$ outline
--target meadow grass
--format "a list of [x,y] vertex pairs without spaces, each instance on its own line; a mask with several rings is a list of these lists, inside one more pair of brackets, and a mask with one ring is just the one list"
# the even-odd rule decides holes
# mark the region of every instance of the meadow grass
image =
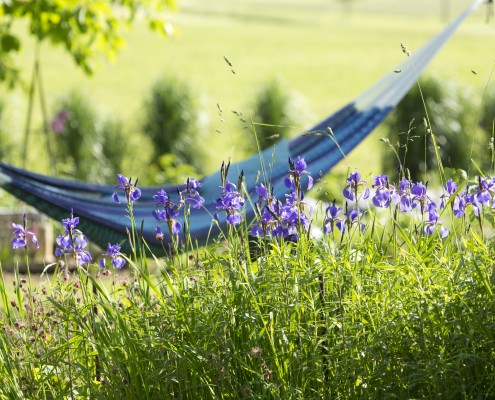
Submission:
[[[187,237],[178,233],[172,245],[176,250],[167,256],[152,256],[157,268],[151,269],[145,251],[147,246],[133,229],[128,238],[134,251],[129,255],[114,253],[120,267],[123,257],[129,272],[122,276],[117,269],[96,267],[82,259],[84,246],[70,247],[81,242],[76,220],[63,220],[67,232],[56,241],[63,249],[50,279],[35,287],[29,275],[15,275],[13,295],[8,292],[9,283],[0,275],[0,299],[3,309],[0,337],[0,398],[13,399],[99,398],[104,399],[220,398],[295,399],[342,398],[488,398],[494,395],[494,273],[493,208],[495,180],[478,178],[444,186],[443,206],[421,183],[396,184],[377,176],[367,204],[365,185],[354,171],[345,182],[345,210],[317,205],[311,214],[301,195],[304,190],[300,182],[305,166],[299,160],[290,166],[288,186],[296,193],[289,208],[298,217],[286,219],[289,209],[272,205],[268,193],[258,192],[271,211],[256,222],[266,236],[256,238],[250,222],[229,225],[207,248],[191,248]],[[221,193],[224,204],[241,194],[231,188]],[[325,234],[313,236],[309,227],[321,227]],[[73,255],[80,260],[71,273],[65,267],[74,263]],[[176,254],[181,250],[190,249],[183,257]],[[132,219],[132,200],[127,208]],[[194,210],[189,223],[194,224]]]

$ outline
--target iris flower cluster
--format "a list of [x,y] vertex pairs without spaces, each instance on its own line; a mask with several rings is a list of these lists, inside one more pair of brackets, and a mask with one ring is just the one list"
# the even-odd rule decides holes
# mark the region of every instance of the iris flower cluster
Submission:
[[182,206],[181,202],[174,202],[168,194],[167,192],[162,189],[156,193],[153,198],[156,202],[156,207],[153,213],[154,218],[159,222],[156,228],[156,233],[158,238],[163,234],[159,225],[163,222],[165,222],[169,230],[170,234],[174,236],[178,235],[180,231],[182,226],[181,222],[177,220]]
[[240,211],[245,204],[245,200],[241,193],[238,191],[237,186],[233,183],[226,179],[225,185],[220,187],[222,190],[221,197],[216,200],[216,209],[225,211],[227,215],[226,222],[231,225],[240,225],[242,221],[242,215]]
[[[242,221],[242,215],[241,211],[245,203],[245,200],[240,190],[244,177],[243,171],[239,174],[237,186],[228,179],[228,174],[230,165],[230,161],[228,164],[222,163],[220,172],[222,185],[220,186],[221,192],[221,196],[216,199],[216,209],[224,211],[226,214],[226,221],[228,225],[235,226],[240,225]],[[219,217],[216,213],[214,217],[216,221],[219,221]]]
[[70,218],[63,219],[62,223],[65,229],[64,234],[60,235],[56,238],[56,242],[59,247],[56,248],[55,253],[56,257],[60,257],[64,254],[72,255],[75,260],[77,265],[80,266],[88,263],[92,261],[92,258],[88,250],[84,250],[88,244],[87,237],[80,230],[76,228],[79,223],[79,217],[73,217],[73,211],[71,211]]
[[362,213],[359,209],[355,208],[348,209],[346,203],[346,209],[343,213],[343,217],[338,216],[342,210],[342,207],[337,207],[334,200],[333,204],[329,205],[326,210],[326,218],[324,222],[324,233],[327,234],[335,232],[334,228],[336,228],[343,234],[346,230],[354,225],[358,224],[361,231],[365,231],[365,225],[360,220]]
[[182,224],[178,219],[182,209],[186,206],[189,206],[195,209],[200,209],[203,205],[205,200],[199,193],[197,189],[203,186],[202,184],[194,178],[189,178],[185,183],[185,188],[181,191],[177,188],[178,196],[177,202],[173,200],[165,190],[161,189],[153,198],[156,202],[156,206],[153,215],[158,222],[156,229],[156,236],[158,239],[162,239],[164,235],[159,224],[164,223],[167,225],[169,232],[173,237],[177,238],[182,228]]
[[[440,223],[440,213],[449,203],[455,218],[464,218],[468,206],[472,207],[475,216],[479,216],[483,207],[495,208],[495,178],[478,177],[478,183],[467,188],[462,194],[458,193],[458,184],[451,179],[446,182],[443,188],[444,193],[440,198],[440,206],[428,195],[428,183],[408,181],[405,177],[400,181],[397,187],[390,183],[388,176],[382,174],[374,177],[372,186],[373,194],[365,187],[360,198],[364,200],[371,196],[372,204],[379,208],[388,208],[394,206],[401,212],[406,213],[417,210],[419,214],[424,216],[424,234],[431,235],[437,230],[443,239],[449,234],[449,230]],[[324,233],[334,232],[335,227],[343,234],[347,225],[356,220],[359,214],[358,207],[344,213],[344,218],[339,215],[342,211],[342,207],[337,207],[334,202],[326,208],[326,217],[324,223]],[[361,180],[361,176],[357,171],[350,175],[346,182],[346,186],[343,192],[344,197],[352,202],[359,198],[359,191],[366,183]]]
[[[455,218],[465,218],[468,207],[472,208],[474,215],[480,217],[484,208],[495,209],[495,178],[478,176],[476,184],[467,185],[462,193],[457,183],[449,179],[445,184],[439,207],[428,193],[428,183],[408,181],[405,177],[396,185],[392,184],[387,176],[382,174],[373,177],[372,190],[367,187],[359,172],[355,171],[347,178],[343,194],[347,201],[354,202],[352,207],[346,201],[345,208],[337,206],[334,201],[326,209],[326,217],[324,221],[324,234],[334,233],[336,229],[343,234],[354,225],[358,225],[360,230],[364,230],[365,226],[361,221],[362,213],[358,206],[359,200],[367,200],[370,196],[374,206],[380,208],[393,208],[406,214],[416,210],[422,218],[423,232],[428,235],[438,232],[443,239],[450,233],[440,222],[440,213],[449,205]],[[269,188],[262,184],[256,186],[258,218],[251,227],[251,235],[258,237],[287,238],[297,241],[299,233],[308,231],[311,223],[311,208],[304,200],[304,190],[312,188],[313,179],[303,158],[298,156],[295,161],[289,159],[289,170],[283,184],[291,191],[286,196],[283,202],[277,198]],[[157,239],[164,238],[159,224],[165,223],[172,237],[178,238],[182,225],[178,218],[182,209],[188,215],[190,208],[197,209],[203,207],[205,201],[198,191],[202,184],[193,178],[188,178],[183,190],[177,189],[177,201],[173,201],[167,192],[162,189],[153,196],[157,206],[152,214],[158,222],[156,233]],[[57,237],[55,255],[59,257],[65,254],[71,255],[79,266],[92,262],[92,257],[86,249],[88,243],[87,238],[77,227],[80,217],[74,217],[72,210],[70,217],[62,220],[65,232]],[[226,212],[226,222],[231,225],[239,225],[242,221],[242,209],[246,201],[238,188],[242,184],[243,174],[240,175],[237,186],[227,179],[229,165],[222,164],[221,174],[222,178],[221,195],[216,201],[216,208]],[[141,193],[136,184],[119,173],[118,178],[119,184],[112,196],[115,201],[121,203],[117,193],[122,190],[129,206],[141,197]],[[25,213],[23,225],[12,223],[13,233],[12,247],[16,249],[27,246],[29,239],[38,248],[38,241],[34,233],[26,229],[27,218]],[[126,262],[120,251],[120,244],[109,244],[99,265],[105,268],[106,264],[105,258],[109,258],[115,268],[122,268]]]
[[310,221],[310,215],[306,214],[307,210],[311,215],[311,208],[303,201],[304,197],[304,191],[301,186],[303,177],[307,177],[307,189],[311,188],[313,184],[313,180],[310,174],[306,169],[307,165],[302,157],[298,157],[295,161],[289,160],[289,164],[290,168],[287,176],[284,181],[285,186],[292,191],[285,196],[285,204],[279,200],[262,184],[256,187],[256,191],[259,197],[256,205],[259,217],[253,225],[251,229],[251,235],[258,237],[288,238],[291,240],[297,240],[300,228],[306,231],[309,229]]
[[108,242],[107,252],[102,254],[103,258],[100,259],[99,263],[102,268],[106,268],[106,257],[109,257],[113,266],[118,269],[120,269],[126,264],[126,260],[123,257],[120,251],[122,247],[118,244],[113,245]]

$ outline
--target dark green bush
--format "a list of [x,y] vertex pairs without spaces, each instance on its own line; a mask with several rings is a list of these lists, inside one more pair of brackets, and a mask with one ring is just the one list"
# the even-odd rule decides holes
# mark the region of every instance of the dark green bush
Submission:
[[495,87],[492,87],[491,90],[487,91],[486,95],[484,99],[481,113],[480,118],[480,126],[488,132],[488,133],[493,134],[494,129],[495,117]]
[[[452,81],[431,76],[419,80],[425,101],[433,133],[436,138],[439,154],[444,167],[467,170],[472,166],[470,159],[474,158],[479,165],[486,168],[489,164],[490,153],[487,147],[489,139],[484,132],[479,131],[474,139],[477,101],[473,101],[472,92],[462,88]],[[399,104],[388,121],[388,138],[390,142],[397,150],[401,165],[408,170],[413,180],[424,180],[427,171],[436,171],[438,167],[437,155],[433,143],[426,121],[427,117],[420,92],[419,87],[415,86]],[[398,166],[399,162],[388,148],[383,157],[383,165],[384,173],[394,174]]]
[[495,167],[495,88],[492,84],[491,90],[487,91],[485,98],[483,100],[483,104],[481,113],[480,118],[480,127],[485,131],[487,135],[491,137],[490,141],[491,161],[491,165],[492,171]]
[[56,154],[59,172],[72,177],[83,180],[91,179],[93,182],[100,174],[100,164],[97,156],[98,142],[98,126],[97,115],[89,99],[81,92],[77,90],[72,90],[60,100],[56,108],[57,112],[52,122],[52,129],[54,133],[55,154]]
[[[255,125],[256,139],[253,135],[253,140],[249,150],[257,151],[259,144],[259,149],[263,150],[271,146],[282,138],[287,138],[290,132],[290,128],[294,123],[294,119],[291,107],[292,99],[289,93],[278,80],[274,79],[263,86],[259,91],[254,102],[253,119]],[[257,137],[258,145],[255,142]]]
[[122,122],[116,119],[109,119],[101,122],[99,116],[93,106],[89,97],[77,90],[72,90],[60,100],[56,108],[57,112],[52,121],[52,130],[55,138],[54,142],[59,172],[68,176],[83,180],[90,180],[94,182],[113,182],[116,174],[122,172],[123,161],[128,153],[128,144],[124,136]]
[[4,115],[5,107],[5,102],[0,99],[0,160],[4,162],[8,160],[8,157],[11,153],[12,148],[12,144],[8,134],[5,130],[5,119]]
[[122,120],[114,119],[107,119],[101,125],[99,138],[101,142],[102,162],[102,169],[101,173],[105,178],[107,180],[113,181],[117,173],[122,173],[124,162],[128,153],[129,143],[124,137]]
[[189,83],[176,77],[162,76],[154,82],[144,102],[144,116],[142,127],[145,134],[152,142],[151,164],[159,165],[160,156],[172,153],[177,164],[189,164],[201,171],[204,167],[203,151],[204,145],[201,138],[202,130],[200,122],[200,112],[197,100]]

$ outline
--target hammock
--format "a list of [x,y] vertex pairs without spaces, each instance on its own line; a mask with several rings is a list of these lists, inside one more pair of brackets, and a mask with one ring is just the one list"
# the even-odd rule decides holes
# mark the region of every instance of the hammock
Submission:
[[[370,133],[389,113],[417,81],[417,77],[465,18],[481,4],[484,0],[475,0],[462,14],[418,51],[408,56],[404,62],[347,105],[300,136],[292,140],[281,140],[273,147],[248,159],[231,165],[229,175],[230,182],[237,182],[238,174],[244,171],[246,191],[254,204],[258,197],[255,191],[256,180],[263,167],[275,195],[281,199],[288,191],[283,182],[288,169],[288,160],[303,156],[308,166],[308,170],[314,178],[325,174]],[[0,187],[54,219],[60,220],[69,216],[71,209],[80,219],[79,228],[86,234],[89,240],[106,250],[107,243],[127,243],[127,231],[131,226],[124,204],[116,204],[112,198],[115,186],[85,183],[54,178],[26,171],[0,162]],[[215,201],[220,195],[221,176],[219,171],[202,179],[203,186],[197,190],[205,200],[203,209],[191,209],[191,238],[203,245],[209,236],[214,237],[219,228],[216,224],[212,224],[213,216],[217,211]],[[132,206],[138,230],[142,227],[142,235],[152,250],[159,252],[162,248],[155,237],[156,222],[152,215],[156,202],[152,199],[158,190],[163,189],[172,195],[185,185],[165,185],[154,187],[140,187],[143,196]],[[248,221],[255,217],[255,212],[247,200],[246,217]],[[164,244],[172,240],[164,228]]]

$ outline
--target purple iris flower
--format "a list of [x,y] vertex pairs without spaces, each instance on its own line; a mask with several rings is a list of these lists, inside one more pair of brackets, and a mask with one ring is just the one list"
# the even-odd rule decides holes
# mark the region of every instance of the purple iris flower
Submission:
[[473,207],[473,211],[476,217],[480,216],[480,211],[482,207],[482,204],[478,203],[475,193],[469,192],[462,197],[465,199],[465,206],[469,205],[469,204]]
[[[458,189],[458,184],[450,179],[445,183],[444,187],[446,194],[441,195],[441,200],[440,209],[444,209],[445,206],[448,201],[451,201],[451,206],[453,213],[456,218],[462,218],[465,214],[465,209],[467,204],[466,199],[466,193],[463,195],[455,195],[455,193]],[[451,196],[455,196],[453,200],[449,200],[453,197]],[[474,197],[473,195],[473,200],[476,201]]]
[[125,194],[126,199],[129,204],[137,200],[141,197],[141,190],[137,186],[137,179],[133,184],[131,178],[127,178],[121,174],[118,174],[117,177],[119,184],[116,189],[112,196],[114,200],[119,205],[121,202],[118,196],[118,191],[123,190]]
[[155,211],[153,214],[156,220],[160,222],[164,221],[167,225],[171,234],[176,235],[180,232],[180,231],[182,227],[182,223],[174,218],[178,215],[176,214],[172,214],[166,210],[163,210],[159,211]]
[[382,188],[384,189],[377,189],[372,199],[373,203],[376,207],[385,208],[387,208],[390,204],[391,197],[390,196],[390,192],[388,189]]
[[[361,180],[361,175],[358,171],[354,171],[356,172],[350,174],[349,178],[346,181],[346,185],[343,191],[344,197],[351,201],[355,201],[357,197],[358,193],[359,187],[364,185],[367,183]],[[367,199],[370,193],[369,188],[366,188],[362,198]]]
[[77,228],[76,227],[79,223],[79,217],[73,217],[73,210],[71,210],[71,217],[63,219],[62,220],[62,224],[66,231],[66,232],[73,231]]
[[348,227],[350,230],[350,227],[354,224],[359,223],[359,226],[360,229],[363,233],[365,230],[365,225],[364,223],[360,223],[359,222],[359,218],[362,213],[357,209],[353,208],[354,209],[349,210],[346,212],[344,214],[346,218],[345,223]]
[[84,250],[88,243],[87,238],[80,230],[76,228],[76,227],[79,222],[79,217],[73,217],[72,210],[70,218],[64,219],[62,222],[66,230],[65,230],[64,234],[60,235],[55,239],[58,246],[55,251],[55,254],[58,258],[64,254],[69,254],[73,256],[78,266],[83,265],[92,261],[92,257],[88,251]]
[[[126,261],[122,256],[120,252],[121,248],[121,246],[117,244],[113,245],[109,244],[108,242],[107,252],[102,254],[104,256],[108,256],[111,258],[111,262],[114,266],[115,268],[120,269],[125,265]],[[100,259],[100,265],[102,268],[106,268],[106,260],[107,259],[104,258]]]
[[242,214],[238,212],[234,211],[232,211],[228,213],[226,220],[228,224],[233,225],[240,225],[242,221]]
[[152,197],[157,203],[156,207],[152,214],[159,223],[164,222],[167,224],[170,234],[176,236],[181,231],[182,225],[177,219],[180,213],[182,205],[181,201],[177,204],[173,202],[167,192],[162,189],[157,192],[158,193]]
[[170,199],[169,195],[168,194],[165,190],[161,189],[156,193],[158,194],[153,195],[153,199],[157,202],[157,205],[160,205],[165,206]]
[[460,218],[464,216],[465,214],[465,209],[467,204],[465,198],[465,196],[456,196],[453,203],[453,213],[456,218]]
[[342,219],[337,216],[342,209],[342,207],[337,207],[334,200],[334,203],[327,207],[326,212],[326,218],[324,222],[324,233],[330,233],[334,232],[334,227],[337,227],[338,230],[343,233],[345,229],[345,223]]
[[[295,184],[291,193],[286,194],[284,204],[271,194],[265,186],[261,184],[255,188],[259,198],[256,204],[259,211],[260,205],[264,203],[260,217],[255,223],[251,229],[252,236],[265,237],[288,238],[292,240],[297,240],[300,227],[307,230],[310,224],[310,217],[306,214],[307,204],[302,199],[302,194],[296,190],[298,184]],[[287,177],[296,180],[292,182],[297,182],[298,175],[294,175],[294,171],[304,172],[306,165],[302,159],[298,158],[297,162],[291,164],[291,169]],[[309,209],[310,214],[312,209]]]
[[389,179],[387,175],[383,174],[380,174],[380,175],[373,177],[374,181],[374,185],[373,183],[372,187],[388,187],[389,183]]
[[227,223],[231,225],[239,225],[242,221],[242,214],[238,211],[245,205],[245,200],[242,195],[237,189],[236,185],[232,183],[227,179],[225,184],[222,188],[222,196],[216,200],[217,209],[226,211],[227,215]]
[[263,203],[264,203],[272,213],[278,216],[280,213],[280,209],[282,204],[273,194],[269,192],[268,188],[261,183],[260,185],[256,186],[255,190],[259,197],[256,204],[260,210]]
[[200,182],[194,178],[188,178],[187,182],[186,183],[190,189],[195,190],[203,186],[201,182]]
[[450,179],[445,183],[444,187],[447,193],[451,196],[456,192],[458,188],[458,184],[454,181],[451,179]]
[[267,209],[266,205],[262,213],[261,218],[258,219],[251,229],[251,235],[258,237],[264,237],[271,236],[273,227],[276,227],[278,224],[278,222],[274,215]]
[[419,200],[426,199],[427,197],[426,192],[428,187],[421,182],[417,182],[419,183],[413,183],[411,187],[411,192],[415,197],[415,198]]
[[298,156],[294,163],[290,158],[289,161],[290,169],[287,176],[284,180],[284,183],[286,187],[292,190],[298,190],[302,176],[306,176],[308,180],[307,188],[305,189],[310,190],[313,185],[313,179],[310,174],[310,172],[306,170],[307,165],[305,161],[302,157]]
[[479,204],[483,205],[487,205],[492,198],[495,194],[495,185],[493,179],[484,178],[480,176],[478,177],[479,183],[475,190],[475,194],[476,200]]
[[400,201],[399,208],[401,212],[408,212],[412,211],[413,207],[413,204],[410,196],[401,196]]
[[202,184],[194,178],[189,178],[186,183],[186,189],[180,193],[185,202],[189,203],[193,208],[197,209],[201,208],[205,201],[203,197],[199,193],[196,188],[202,187]]
[[88,263],[92,261],[92,257],[88,251],[84,250],[88,243],[87,239],[85,235],[77,235],[70,238],[64,238],[62,241],[59,236],[56,240],[57,245],[61,246],[61,248],[56,248],[55,253],[56,256],[59,257],[64,254],[71,254],[76,261],[76,265],[83,265]]
[[14,237],[12,240],[12,249],[16,249],[27,246],[28,239],[30,238],[32,243],[34,244],[36,248],[39,248],[38,240],[36,236],[33,232],[26,230],[27,222],[27,215],[28,214],[24,213],[23,218],[23,225],[12,223],[12,227],[15,231],[13,233]]
[[259,186],[258,184],[255,189],[257,194],[259,195],[259,201],[267,201],[270,195],[267,187],[266,188],[262,182]]
[[255,223],[251,229],[251,233],[256,236],[269,236],[281,238],[285,238],[290,237],[291,240],[297,240],[299,229],[308,229],[310,224],[310,218],[306,213],[307,205],[303,200],[303,193],[301,189],[301,177],[306,176],[308,180],[307,190],[311,188],[314,183],[309,171],[306,170],[307,165],[303,158],[299,156],[295,161],[289,160],[290,169],[283,183],[292,191],[285,196],[285,204],[283,204],[262,184],[256,187],[256,192],[260,196],[256,204],[258,210],[261,210],[260,204],[265,203],[259,219]]
[[373,204],[377,207],[386,208],[390,205],[392,192],[388,181],[388,176],[382,174],[374,177],[374,183],[371,187],[376,188],[375,193],[372,199]]
[[[272,195],[267,195],[268,191],[263,190],[265,186],[257,187],[257,191],[260,195],[260,200],[257,204],[262,204],[262,199],[265,203],[260,216],[260,217],[253,225],[251,229],[251,233],[253,236],[264,237],[284,237],[284,230],[282,229],[280,217],[282,205],[282,203]],[[267,196],[263,200],[263,195]]]
[[439,215],[436,208],[433,204],[430,204],[428,212],[428,219],[424,225],[424,230],[425,234],[432,235],[439,226],[440,230],[440,237],[445,238],[449,233],[447,228],[443,227],[439,221]]
[[404,178],[399,182],[398,189],[392,192],[391,195],[392,200],[399,205],[400,212],[408,212],[412,211],[413,207],[413,202],[410,190],[411,188],[411,182],[405,178]]
[[[308,208],[306,203],[302,201],[298,201],[296,192],[291,192],[285,196],[286,198],[286,203],[281,207],[280,214],[280,219],[284,227],[288,230],[287,234],[292,236],[292,240],[297,240],[298,227],[303,227],[306,231],[309,227],[310,223],[310,215],[309,217],[303,209]],[[309,208],[309,214],[313,211]]]
[[413,204],[413,208],[419,205],[420,207],[421,214],[425,212],[428,208],[428,205],[431,200],[427,194],[427,183],[426,185],[421,182],[413,183],[411,187],[411,193],[413,196],[412,200]]
[[451,179],[450,179],[445,183],[444,188],[446,194],[443,194],[439,197],[441,198],[440,209],[444,209],[445,205],[453,195],[456,191],[458,187],[457,183]]

